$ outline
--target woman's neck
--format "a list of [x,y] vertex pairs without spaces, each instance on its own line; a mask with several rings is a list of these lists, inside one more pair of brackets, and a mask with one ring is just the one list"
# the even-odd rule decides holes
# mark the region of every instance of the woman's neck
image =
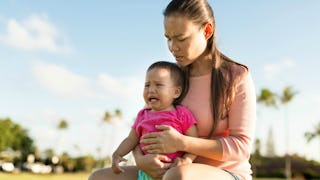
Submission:
[[212,71],[212,58],[208,56],[204,57],[201,57],[203,58],[196,60],[191,64],[190,69],[190,76],[193,77],[202,76],[208,74]]

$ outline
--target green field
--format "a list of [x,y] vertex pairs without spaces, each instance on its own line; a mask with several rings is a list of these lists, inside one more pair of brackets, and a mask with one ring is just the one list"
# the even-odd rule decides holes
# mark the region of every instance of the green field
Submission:
[[[73,174],[69,173],[61,174],[54,174],[44,175],[27,173],[15,174],[6,173],[0,172],[0,179],[3,180],[87,180],[89,173],[77,173]],[[270,178],[257,178],[253,180],[282,180],[284,179]]]
[[73,173],[57,174],[52,174],[46,175],[27,173],[16,174],[4,173],[0,172],[0,179],[3,180],[87,180],[89,175],[89,173],[79,173],[71,174]]

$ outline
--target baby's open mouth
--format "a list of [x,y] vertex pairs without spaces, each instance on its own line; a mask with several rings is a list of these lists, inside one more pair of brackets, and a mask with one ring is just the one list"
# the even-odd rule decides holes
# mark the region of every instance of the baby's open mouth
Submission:
[[153,97],[148,99],[150,100],[148,101],[153,102],[158,101],[158,99]]

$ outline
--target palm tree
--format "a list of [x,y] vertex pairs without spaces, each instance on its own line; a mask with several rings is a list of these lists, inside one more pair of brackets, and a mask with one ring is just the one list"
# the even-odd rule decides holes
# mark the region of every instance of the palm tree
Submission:
[[[272,92],[272,91],[266,88],[262,88],[264,89],[261,89],[260,95],[257,96],[257,102],[267,107],[270,107],[277,108],[277,94]],[[271,130],[271,133],[273,128],[272,125],[269,129],[270,132]]]
[[57,128],[60,130],[64,130],[68,128],[68,124],[66,120],[62,119],[63,120],[60,120]]
[[[120,109],[115,109],[115,110],[112,115],[109,111],[105,111],[105,112],[102,119],[102,123],[104,123],[108,124],[112,126],[118,123],[122,116],[122,113]],[[102,147],[105,143],[104,141],[106,137],[105,138],[105,133],[106,129],[103,128],[102,131],[102,145],[101,143]],[[109,154],[111,149],[110,145],[113,145],[113,142],[108,142],[107,145],[108,150],[107,151],[108,156]],[[111,130],[112,131],[111,134],[114,134],[114,127],[112,127]],[[100,150],[98,151],[101,152],[101,148],[100,147],[96,148]],[[109,137],[110,141],[113,141],[113,139]],[[102,158],[101,154],[100,157],[98,158]]]
[[115,112],[114,116],[121,118],[122,117],[122,113],[120,109],[116,109]]
[[320,141],[320,122],[314,127],[313,131],[310,131],[305,133],[305,137],[307,140],[307,142],[309,142],[313,140],[314,139],[319,138]]
[[320,138],[320,123],[319,121],[318,125],[316,125],[313,131],[307,132],[305,133],[305,137],[307,140],[307,142],[309,142],[318,137]]
[[[261,89],[260,94],[257,95],[257,103],[264,105],[264,106],[269,107],[277,108],[277,95],[270,90],[266,88],[262,88],[264,89]],[[256,146],[259,148],[258,157],[255,151],[255,155],[254,159],[259,159],[260,153],[261,143],[259,139],[256,140]],[[257,163],[257,165],[262,162],[258,161],[260,160],[255,160],[254,164],[255,163]],[[254,165],[255,170],[255,174],[257,174],[257,170]],[[272,127],[272,125],[270,128],[271,131]]]
[[103,122],[110,123],[110,122],[112,118],[112,116],[109,111],[106,111],[103,117]]
[[286,86],[283,90],[282,94],[280,98],[281,103],[284,107],[285,106],[284,116],[286,128],[285,127],[286,150],[285,167],[285,172],[287,179],[291,179],[291,160],[289,154],[288,156],[289,146],[289,125],[287,115],[287,107],[288,103],[292,101],[293,97],[298,93],[293,91],[291,86]]
[[109,111],[107,111],[105,112],[102,120],[103,120],[103,122],[111,124],[113,124],[117,123],[118,119],[119,121],[122,116],[122,113],[120,109],[116,109],[112,115]]
[[[110,124],[112,119],[112,116],[110,112],[109,111],[105,111],[102,119],[101,123],[103,123],[101,127],[102,127],[102,130],[101,137],[102,135],[101,142],[100,146],[105,146],[106,132],[106,128],[104,124]],[[99,158],[100,163],[101,161],[100,167],[103,167],[103,158],[101,152],[102,147],[101,149],[101,147],[97,147],[97,151]],[[108,147],[110,143],[108,141],[107,146]]]
[[264,105],[268,107],[270,106],[271,107],[277,107],[276,101],[277,97],[277,95],[268,89],[267,88],[263,88],[263,90],[262,88],[259,96],[258,94],[257,101],[257,102]]
[[[66,130],[68,127],[69,126],[67,121],[65,119],[61,119],[58,124],[57,126],[57,130],[60,131]],[[61,140],[61,137],[63,136],[59,135],[58,145],[58,147]]]
[[293,91],[291,86],[286,86],[283,90],[282,96],[281,97],[281,101],[283,105],[287,105],[293,98],[298,92],[294,91],[296,92]]
[[269,89],[265,88],[262,89],[260,94],[257,98],[257,102],[266,105],[264,106],[269,106],[277,108],[277,100],[279,99],[282,105],[286,106],[285,111],[285,124],[287,125],[285,139],[286,137],[286,152],[285,171],[286,176],[289,180],[291,177],[291,161],[289,156],[288,155],[288,150],[289,144],[288,137],[289,127],[287,121],[288,121],[287,114],[287,107],[288,103],[293,99],[293,97],[298,93],[293,91],[291,86],[286,86],[283,90],[282,94],[280,97],[275,93],[271,92]]
[[269,157],[273,157],[275,156],[275,152],[274,139],[273,129],[271,128],[269,128],[269,130],[267,140],[266,155]]

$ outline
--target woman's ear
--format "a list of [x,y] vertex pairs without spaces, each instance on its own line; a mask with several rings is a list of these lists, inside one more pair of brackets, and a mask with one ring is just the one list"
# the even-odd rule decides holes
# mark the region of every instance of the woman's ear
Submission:
[[213,24],[208,22],[208,23],[205,24],[204,29],[204,34],[206,39],[208,40],[213,34],[213,28],[214,30]]

